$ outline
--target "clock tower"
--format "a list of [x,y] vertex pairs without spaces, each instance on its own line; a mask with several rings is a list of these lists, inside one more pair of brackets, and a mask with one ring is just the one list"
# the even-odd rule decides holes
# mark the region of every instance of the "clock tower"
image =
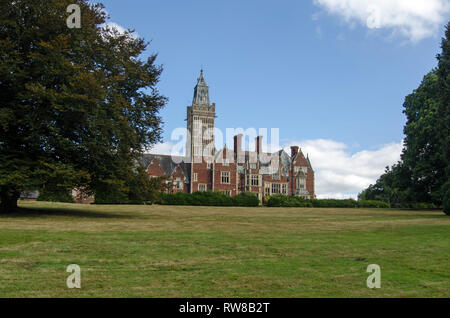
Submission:
[[214,142],[214,123],[216,115],[215,114],[215,104],[210,104],[209,93],[209,88],[203,75],[203,70],[201,70],[197,83],[194,89],[194,93],[192,105],[187,107],[187,127],[186,152],[187,158],[192,163],[211,162],[215,151]]

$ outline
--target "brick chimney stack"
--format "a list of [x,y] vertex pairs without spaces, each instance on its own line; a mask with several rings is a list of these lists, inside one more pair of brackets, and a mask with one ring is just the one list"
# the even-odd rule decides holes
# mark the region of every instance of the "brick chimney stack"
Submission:
[[263,136],[260,136],[256,137],[256,150],[257,154],[263,153],[262,152],[262,140]]
[[299,147],[297,146],[291,146],[291,158],[293,158],[297,155],[299,151]]
[[234,136],[234,152],[236,156],[237,163],[243,163],[244,161],[244,156],[242,148],[242,141],[243,135],[241,134],[237,134],[239,135]]

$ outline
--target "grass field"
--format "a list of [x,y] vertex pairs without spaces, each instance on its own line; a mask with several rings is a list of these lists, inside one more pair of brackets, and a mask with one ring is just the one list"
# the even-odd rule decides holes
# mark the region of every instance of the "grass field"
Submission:
[[[48,203],[42,202],[22,202],[20,206],[26,210],[20,214],[0,216],[0,297],[450,297],[450,218],[439,211],[411,211],[364,209],[259,208],[148,206],[102,206]],[[378,264],[381,268],[381,289],[369,289],[366,285],[368,264]],[[81,267],[81,289],[68,289],[66,266],[75,263]]]

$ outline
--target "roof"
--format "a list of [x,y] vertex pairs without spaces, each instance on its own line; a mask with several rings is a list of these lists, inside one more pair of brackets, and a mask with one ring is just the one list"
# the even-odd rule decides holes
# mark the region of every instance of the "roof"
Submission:
[[178,166],[182,169],[185,176],[185,178],[189,178],[190,164],[185,162],[186,161],[184,156],[161,155],[155,154],[144,154],[141,158],[141,163],[147,168],[151,164],[154,159],[158,160],[161,167],[165,174],[169,176],[172,175],[175,170]]

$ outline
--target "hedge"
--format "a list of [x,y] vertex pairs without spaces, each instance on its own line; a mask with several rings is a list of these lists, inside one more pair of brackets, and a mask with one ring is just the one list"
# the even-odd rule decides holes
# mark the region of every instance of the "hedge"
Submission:
[[390,208],[390,207],[389,203],[383,201],[371,200],[359,200],[361,201],[357,201],[357,206],[360,208]]
[[162,194],[159,202],[156,203],[167,205],[181,205],[204,206],[245,206],[250,207],[255,206],[259,206],[259,199],[255,194],[251,193],[242,193],[236,196],[232,197],[226,195],[220,192],[212,191],[205,192],[183,193],[181,192],[173,194]]
[[389,204],[381,201],[372,201],[366,200],[360,201],[356,201],[352,199],[336,200],[338,199],[314,199],[310,200],[299,197],[282,195],[274,195],[265,200],[266,205],[270,207],[316,207],[339,208],[390,208]]

